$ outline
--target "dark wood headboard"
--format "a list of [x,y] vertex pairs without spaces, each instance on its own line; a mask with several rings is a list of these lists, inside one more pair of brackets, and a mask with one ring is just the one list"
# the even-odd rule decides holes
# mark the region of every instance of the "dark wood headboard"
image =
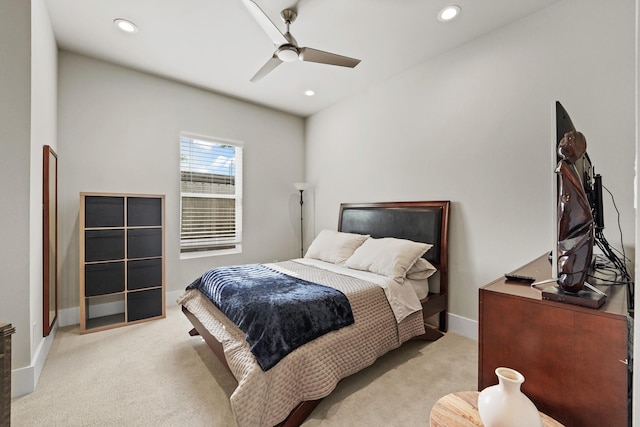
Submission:
[[436,266],[440,274],[440,293],[446,293],[448,285],[448,221],[450,205],[450,201],[416,201],[412,202],[345,203],[341,204],[338,225],[338,231],[370,235],[374,238],[392,237],[405,239],[432,244],[432,248],[423,257]]

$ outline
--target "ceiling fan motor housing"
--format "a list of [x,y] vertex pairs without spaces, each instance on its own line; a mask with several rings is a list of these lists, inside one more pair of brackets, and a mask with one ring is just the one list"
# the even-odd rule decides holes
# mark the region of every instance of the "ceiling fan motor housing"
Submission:
[[288,24],[294,22],[297,16],[297,12],[295,10],[291,9],[285,9],[281,11],[281,16],[284,22]]

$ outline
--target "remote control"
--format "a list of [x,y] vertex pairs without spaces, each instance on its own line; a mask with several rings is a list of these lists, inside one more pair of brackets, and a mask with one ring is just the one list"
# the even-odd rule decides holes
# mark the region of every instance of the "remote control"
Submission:
[[511,273],[504,274],[506,279],[511,281],[515,281],[527,283],[531,283],[535,282],[536,279],[534,277],[528,276],[519,275]]

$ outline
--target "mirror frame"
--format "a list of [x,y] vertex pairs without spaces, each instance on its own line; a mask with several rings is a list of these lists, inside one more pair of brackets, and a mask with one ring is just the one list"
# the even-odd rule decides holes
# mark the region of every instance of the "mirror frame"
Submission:
[[57,201],[58,186],[57,167],[57,154],[50,146],[46,145],[43,148],[43,336],[45,337],[49,335],[57,319],[58,309],[58,281],[57,256],[58,252]]

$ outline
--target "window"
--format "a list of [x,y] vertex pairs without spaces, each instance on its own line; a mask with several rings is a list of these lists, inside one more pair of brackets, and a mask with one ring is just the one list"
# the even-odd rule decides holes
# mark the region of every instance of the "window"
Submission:
[[181,212],[180,254],[199,253],[206,251],[221,251],[221,253],[241,252],[242,229],[242,143],[192,135],[181,133],[180,138]]

